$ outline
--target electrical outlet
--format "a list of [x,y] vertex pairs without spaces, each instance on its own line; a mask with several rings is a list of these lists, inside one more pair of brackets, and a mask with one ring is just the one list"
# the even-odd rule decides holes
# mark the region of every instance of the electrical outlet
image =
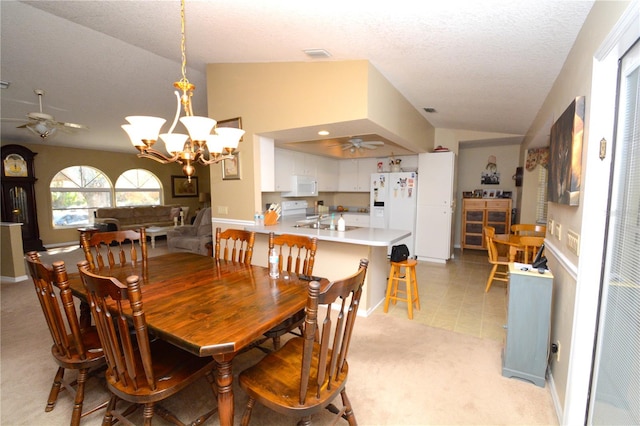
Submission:
[[576,253],[574,254],[579,255],[579,242],[580,238],[579,234],[571,230],[567,230],[567,241],[566,243],[571,252]]
[[560,242],[561,238],[561,232],[562,228],[561,224],[557,223],[555,223],[555,230],[554,232],[556,237]]
[[228,213],[228,206],[218,206],[217,208],[217,212],[218,214],[222,214],[227,215]]
[[553,219],[549,219],[547,228],[549,229],[549,233],[552,237],[553,236],[555,232],[554,225],[555,227],[555,223]]

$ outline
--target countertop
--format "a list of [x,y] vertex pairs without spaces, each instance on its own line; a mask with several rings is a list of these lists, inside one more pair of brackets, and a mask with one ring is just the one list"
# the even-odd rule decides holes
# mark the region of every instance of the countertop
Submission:
[[266,226],[248,226],[244,229],[262,234],[267,234],[271,232],[278,234],[288,234],[317,237],[319,241],[329,241],[370,246],[390,246],[404,238],[410,235],[410,231],[403,230],[383,229],[364,227],[360,227],[345,231],[335,231],[293,227],[297,222],[306,220],[306,216],[292,216],[288,217],[281,217],[276,225]]

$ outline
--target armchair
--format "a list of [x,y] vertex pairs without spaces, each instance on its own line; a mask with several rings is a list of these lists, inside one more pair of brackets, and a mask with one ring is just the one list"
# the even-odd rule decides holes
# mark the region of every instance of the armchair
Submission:
[[167,247],[170,252],[191,252],[206,255],[208,254],[207,243],[212,243],[213,239],[211,217],[211,208],[206,208],[199,211],[192,225],[179,226],[167,231]]

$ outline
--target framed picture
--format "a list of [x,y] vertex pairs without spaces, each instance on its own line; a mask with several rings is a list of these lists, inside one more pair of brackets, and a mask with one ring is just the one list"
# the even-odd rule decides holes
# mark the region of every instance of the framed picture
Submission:
[[[219,121],[218,120],[216,127],[228,127],[233,128],[242,129],[242,122],[241,117],[237,117],[235,118]],[[244,140],[241,136],[240,141]]]
[[189,182],[188,178],[184,176],[171,176],[172,194],[173,197],[197,197],[199,193],[198,186],[198,177],[191,177],[191,182]]
[[222,161],[222,176],[223,180],[240,180],[240,169],[239,152],[235,152],[232,159],[226,159]]
[[573,206],[578,206],[581,186],[581,163],[584,125],[585,96],[577,96],[569,106],[551,127],[549,158],[548,201]]

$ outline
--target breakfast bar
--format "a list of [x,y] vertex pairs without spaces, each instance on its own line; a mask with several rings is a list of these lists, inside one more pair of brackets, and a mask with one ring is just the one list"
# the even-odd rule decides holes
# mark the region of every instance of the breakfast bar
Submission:
[[329,279],[331,281],[344,278],[355,272],[361,258],[369,258],[369,266],[358,313],[360,315],[367,316],[373,312],[378,305],[384,301],[389,264],[387,256],[388,248],[409,235],[410,231],[348,226],[346,231],[341,231],[325,229],[316,229],[302,225],[309,225],[313,222],[303,217],[283,217],[277,224],[269,226],[249,226],[244,229],[256,232],[252,263],[267,267],[268,235],[271,231],[277,234],[288,234],[318,237],[318,247],[315,259],[313,275]]

